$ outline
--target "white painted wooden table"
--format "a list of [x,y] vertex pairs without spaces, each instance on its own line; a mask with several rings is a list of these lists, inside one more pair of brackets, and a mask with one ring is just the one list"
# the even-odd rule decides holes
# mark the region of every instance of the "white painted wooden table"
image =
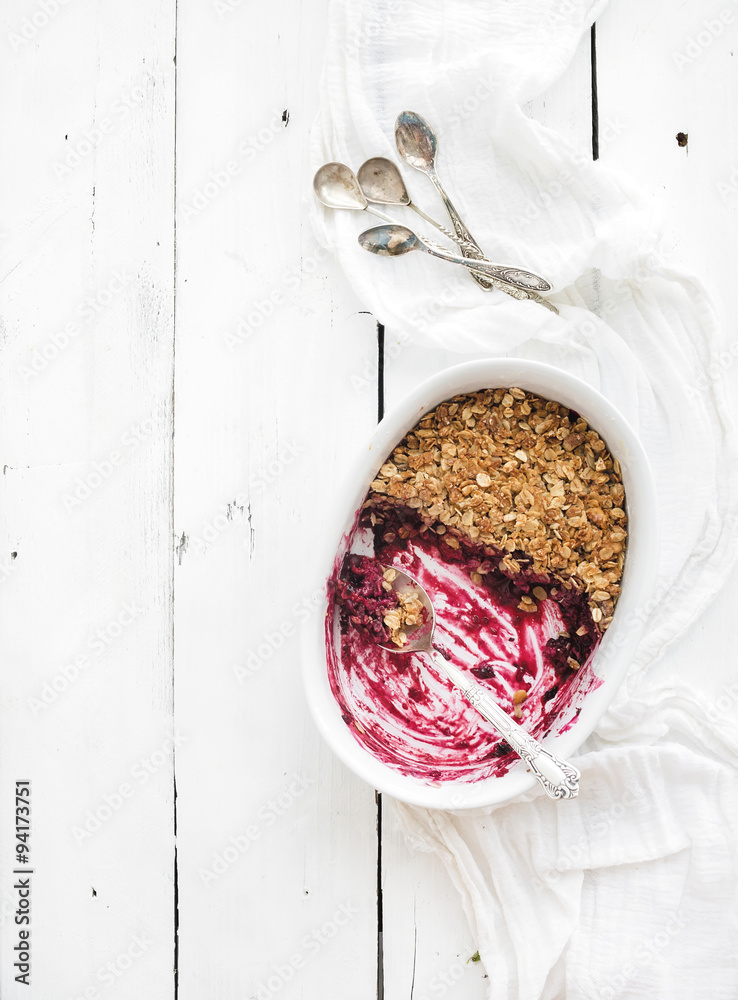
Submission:
[[[486,981],[455,892],[435,858],[410,853],[395,828],[394,809],[331,757],[306,713],[298,672],[298,631],[316,607],[303,582],[311,559],[310,526],[318,496],[381,410],[432,369],[432,358],[392,349],[402,331],[379,330],[314,240],[305,214],[310,182],[305,145],[314,116],[327,17],[327,0],[266,6],[235,0],[17,0],[2,8],[0,111],[4,149],[0,165],[2,289],[0,613],[2,622],[2,707],[0,723],[0,987],[2,997],[218,1000],[342,997],[481,999]],[[676,259],[700,274],[723,304],[733,291],[738,222],[737,6],[614,0],[564,76],[529,112],[640,181],[668,205]],[[14,804],[15,781],[31,781],[31,986],[16,982],[20,928]],[[684,657],[725,660],[732,595],[727,592],[681,645]],[[727,359],[737,340],[732,317],[724,308]],[[735,393],[738,377],[728,361],[720,374]]]

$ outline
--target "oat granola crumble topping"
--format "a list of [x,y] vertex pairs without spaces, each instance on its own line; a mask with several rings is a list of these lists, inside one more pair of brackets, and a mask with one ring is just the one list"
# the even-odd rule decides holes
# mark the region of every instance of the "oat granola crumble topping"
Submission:
[[559,585],[585,590],[594,621],[603,630],[609,626],[620,590],[626,543],[625,497],[619,466],[596,431],[564,405],[514,387],[457,395],[426,414],[395,448],[373,483],[365,505],[375,522],[381,523],[383,504],[410,508],[454,549],[461,537],[486,548],[490,565],[483,563],[473,571],[479,583],[493,561],[506,576],[515,577],[523,570],[538,577],[530,595],[521,597],[520,611],[536,612],[538,602]]
[[409,640],[406,632],[411,631],[423,624],[425,619],[424,608],[417,591],[395,591],[392,585],[397,576],[397,571],[391,568],[386,568],[383,574],[384,579],[383,588],[392,592],[397,601],[397,605],[389,610],[382,619],[389,631],[391,641],[398,647],[404,646]]

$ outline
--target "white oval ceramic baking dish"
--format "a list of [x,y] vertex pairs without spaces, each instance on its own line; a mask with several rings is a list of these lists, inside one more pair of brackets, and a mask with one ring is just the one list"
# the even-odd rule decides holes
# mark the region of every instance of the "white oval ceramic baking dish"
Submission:
[[[581,414],[606,442],[621,467],[626,496],[629,534],[621,593],[612,622],[594,656],[593,669],[602,684],[585,695],[578,718],[565,733],[548,736],[545,744],[564,757],[572,757],[596,726],[623,679],[642,631],[643,610],[653,590],[658,561],[658,515],[655,489],[647,456],[629,424],[609,401],[589,385],[559,369],[536,362],[513,359],[492,359],[470,362],[443,371],[418,386],[380,422],[332,504],[335,530],[329,531],[325,549],[319,553],[321,579],[327,582],[338,556],[342,558],[355,517],[376,474],[396,444],[425,413],[456,394],[490,388],[516,386],[564,404]],[[306,697],[319,729],[331,748],[354,772],[381,791],[412,804],[445,809],[469,808],[499,804],[532,789],[537,782],[520,761],[507,774],[479,781],[431,784],[400,774],[370,754],[353,737],[332,694],[326,667],[324,623],[327,601],[303,632],[302,663]]]

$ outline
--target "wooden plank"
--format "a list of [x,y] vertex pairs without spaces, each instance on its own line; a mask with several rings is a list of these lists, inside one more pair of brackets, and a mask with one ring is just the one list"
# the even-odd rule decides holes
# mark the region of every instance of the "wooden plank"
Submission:
[[[3,997],[173,997],[173,914],[170,405],[173,355],[173,6],[168,2],[133,0],[122,8],[81,0],[69,6],[54,2],[7,8],[3,14],[0,119],[5,136],[13,137],[0,165],[4,338],[0,393],[2,448],[2,567],[3,701],[0,722],[0,876],[3,888],[0,989]],[[14,920],[20,890],[14,887],[13,789],[16,779],[31,780],[31,989],[17,980],[12,956],[21,928]]]
[[602,150],[603,162],[627,172],[654,195],[655,207],[664,218],[667,231],[666,252],[674,251],[674,261],[701,275],[720,304],[728,302],[733,285],[733,263],[738,247],[735,221],[738,210],[738,177],[735,118],[738,71],[734,56],[738,35],[738,12],[731,3],[709,9],[695,0],[689,0],[681,6],[678,19],[662,0],[651,5],[648,16],[640,15],[635,29],[636,3],[631,1],[607,7],[598,25],[599,103],[602,118],[620,122],[620,135]]
[[[487,995],[489,983],[482,965],[469,961],[477,948],[457,891],[437,855],[411,851],[399,828],[398,805],[384,796],[382,863],[383,888],[385,993],[386,1000],[404,1000],[411,995],[417,1000],[446,996],[477,1000]],[[563,135],[573,145],[589,154],[591,146],[591,98],[590,39],[586,34],[565,74],[543,95],[525,106],[526,114]],[[408,344],[399,331],[386,330],[385,397],[390,408],[422,380],[446,366],[467,360],[451,351],[420,349]]]
[[531,118],[556,132],[578,150],[591,155],[592,149],[592,84],[591,34],[588,30],[583,36],[566,71],[541,95],[523,106],[525,113]]
[[312,552],[324,494],[345,471],[347,457],[376,421],[376,330],[313,237],[305,206],[309,195],[308,132],[317,108],[317,85],[326,20],[326,4],[305,7],[294,0],[277,8],[183,2],[178,7],[178,266],[175,494],[176,533],[181,543],[176,575],[176,720],[188,741],[177,757],[180,966],[180,998],[315,997],[326,992],[366,999],[376,992],[376,816],[373,790],[348,773],[323,744],[307,715],[299,671],[298,629],[315,611]]
[[[607,7],[598,25],[598,94],[601,115],[617,119],[624,125],[619,139],[602,150],[603,162],[622,171],[653,194],[655,217],[664,219],[664,258],[697,274],[711,292],[722,326],[717,354],[709,382],[726,397],[734,416],[738,394],[738,340],[730,307],[735,283],[734,264],[738,250],[738,140],[735,113],[738,73],[734,55],[738,41],[738,11],[730,4],[708,9],[694,0],[681,5],[678,19],[666,3],[658,2],[649,6],[648,17],[634,0]],[[664,660],[649,671],[651,683],[672,683],[675,676],[690,676],[697,662],[710,665],[700,677],[701,694],[712,715],[701,738],[710,741],[713,727],[730,737],[735,703],[735,676],[732,598],[738,585],[738,570],[734,570],[724,589]]]

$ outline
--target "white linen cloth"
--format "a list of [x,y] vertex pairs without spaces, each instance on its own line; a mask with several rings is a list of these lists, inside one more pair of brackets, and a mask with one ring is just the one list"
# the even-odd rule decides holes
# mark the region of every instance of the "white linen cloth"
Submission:
[[[551,279],[560,315],[479,287],[459,268],[418,253],[391,260],[369,256],[356,242],[357,233],[375,223],[370,216],[314,209],[314,225],[364,302],[386,326],[388,342],[400,342],[403,371],[411,372],[413,358],[427,371],[429,351],[439,367],[477,357],[506,355],[541,360],[564,368],[602,390],[638,429],[654,469],[662,517],[662,555],[654,600],[644,609],[645,635],[618,696],[576,760],[583,776],[577,800],[556,804],[537,791],[509,805],[457,814],[401,806],[402,821],[411,842],[440,856],[463,897],[495,1000],[606,1000],[613,997],[738,998],[736,833],[738,826],[738,682],[730,687],[726,665],[688,661],[675,642],[703,611],[725,579],[736,553],[738,477],[735,436],[724,398],[731,356],[721,358],[714,310],[698,280],[669,266],[652,204],[629,182],[524,115],[520,105],[544,91],[562,71],[604,3],[585,0],[354,0],[332,4],[319,118],[313,133],[312,166],[338,159],[356,168],[370,155],[397,157],[392,132],[400,110],[420,112],[439,132],[439,174],[470,230],[491,259],[522,265]],[[428,179],[402,165],[412,199],[445,224],[449,221]],[[435,236],[409,209],[390,209],[413,229]]]

